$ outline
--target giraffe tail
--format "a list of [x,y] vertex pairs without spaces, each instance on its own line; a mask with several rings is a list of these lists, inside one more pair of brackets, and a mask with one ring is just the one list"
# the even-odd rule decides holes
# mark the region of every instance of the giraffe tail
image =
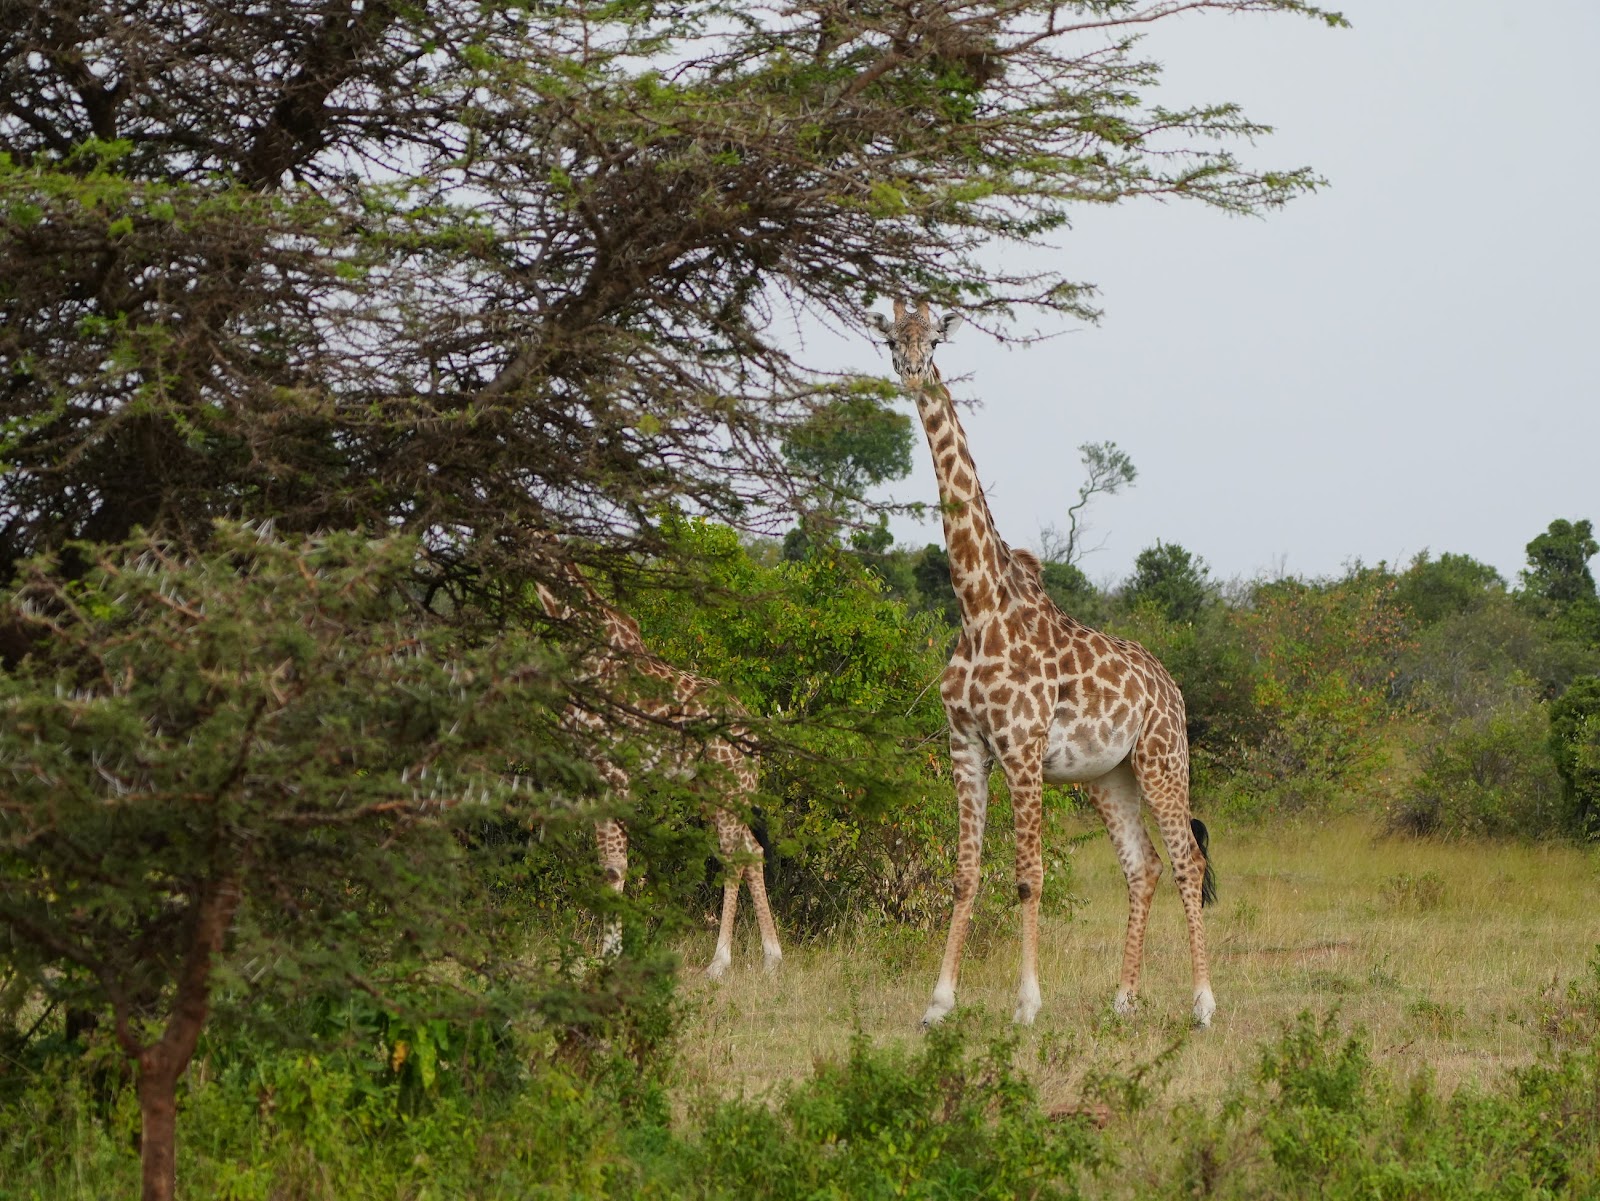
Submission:
[[1201,854],[1205,860],[1201,892],[1201,901],[1202,907],[1215,904],[1217,898],[1216,885],[1216,877],[1209,852],[1209,836],[1206,826],[1197,819],[1191,819],[1190,825],[1196,843]]

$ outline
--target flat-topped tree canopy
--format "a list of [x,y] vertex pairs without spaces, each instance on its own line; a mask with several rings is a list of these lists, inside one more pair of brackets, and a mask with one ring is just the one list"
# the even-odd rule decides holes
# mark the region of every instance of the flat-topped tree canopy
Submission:
[[1227,147],[1264,129],[1226,103],[1171,113],[1147,99],[1161,69],[1139,55],[1138,34],[1177,12],[1326,14],[1297,0],[866,3],[551,6],[268,1],[246,11],[210,0],[157,5],[5,3],[0,30],[0,379],[7,422],[0,430],[0,577],[26,556],[76,538],[115,542],[139,525],[200,542],[215,517],[273,518],[284,531],[398,526],[428,538],[442,583],[461,593],[534,567],[526,531],[554,527],[599,547],[650,547],[660,513],[685,510],[776,531],[815,483],[784,437],[848,386],[796,352],[790,317],[853,325],[863,298],[912,292],[1000,319],[1020,305],[1087,317],[1086,291],[1053,267],[999,268],[991,249],[1063,227],[1075,204],[1174,196],[1247,213],[1274,206],[1317,183],[1310,171],[1252,168]]

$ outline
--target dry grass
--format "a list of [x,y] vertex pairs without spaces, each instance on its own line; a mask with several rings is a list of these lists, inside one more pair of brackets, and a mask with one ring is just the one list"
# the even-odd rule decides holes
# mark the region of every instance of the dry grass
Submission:
[[[1444,844],[1377,838],[1369,826],[1350,819],[1234,831],[1214,822],[1212,848],[1221,877],[1219,905],[1206,911],[1218,1013],[1211,1029],[1189,1034],[1190,983],[1184,927],[1176,892],[1164,878],[1147,940],[1142,1013],[1126,1022],[1110,1014],[1126,913],[1123,881],[1104,835],[1073,849],[1073,888],[1082,905],[1056,905],[1042,923],[1041,970],[1045,1007],[1017,1048],[1048,1106],[1072,1105],[1081,1095],[1084,1073],[1139,1063],[1178,1043],[1166,1073],[1170,1099],[1216,1095],[1227,1081],[1254,1070],[1260,1045],[1303,1009],[1340,1012],[1370,1032],[1374,1057],[1402,1079],[1427,1067],[1444,1093],[1531,1060],[1539,1040],[1531,1015],[1540,993],[1579,974],[1600,939],[1596,857],[1573,848],[1496,844]],[[750,930],[720,986],[695,978],[687,989],[696,1005],[680,1061],[689,1079],[717,1092],[756,1095],[810,1072],[816,1060],[841,1056],[857,1027],[878,1040],[912,1040],[935,978],[943,931],[876,932],[847,942],[791,948],[779,975],[764,976]],[[984,1012],[998,1030],[1011,1011],[1017,959],[1014,923],[1004,922],[991,936],[976,938],[964,965],[959,1001]],[[697,940],[684,947],[689,963],[707,949]],[[1090,828],[1074,817],[1067,833]]]

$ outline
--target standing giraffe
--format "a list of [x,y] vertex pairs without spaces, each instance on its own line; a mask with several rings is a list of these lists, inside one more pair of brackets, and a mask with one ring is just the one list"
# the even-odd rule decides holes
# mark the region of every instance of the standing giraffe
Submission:
[[938,1023],[954,1006],[959,964],[977,891],[991,767],[998,760],[1010,788],[1015,822],[1017,891],[1022,905],[1022,963],[1015,1021],[1030,1025],[1042,1003],[1037,977],[1038,912],[1043,878],[1041,840],[1043,783],[1084,783],[1107,828],[1128,883],[1129,917],[1115,1010],[1122,1015],[1135,1010],[1146,924],[1162,865],[1143,822],[1140,796],[1153,812],[1167,848],[1187,919],[1193,974],[1195,1023],[1208,1026],[1214,1012],[1200,908],[1213,897],[1204,826],[1190,818],[1185,710],[1180,689],[1156,658],[1138,644],[1089,629],[1062,612],[1043,590],[1039,560],[1029,551],[1011,548],[998,536],[951,398],[932,359],[933,349],[960,325],[958,314],[936,319],[924,300],[912,310],[896,299],[893,318],[868,315],[887,339],[897,371],[916,404],[934,460],[952,581],[960,606],[961,634],[941,681],[959,809],[960,830],[953,914],[937,984],[922,1024]]
[[[592,764],[609,791],[619,799],[627,799],[632,781],[610,750],[627,735],[642,736],[646,749],[638,766],[641,770],[663,770],[676,779],[696,781],[702,790],[724,789],[726,797],[707,797],[706,812],[715,829],[724,869],[723,904],[716,951],[704,974],[718,980],[731,962],[733,929],[741,881],[748,883],[762,938],[766,970],[776,970],[783,955],[765,889],[763,848],[735,811],[747,808],[757,789],[758,765],[754,756],[728,737],[695,738],[687,728],[723,712],[740,712],[730,699],[714,710],[707,701],[718,686],[711,680],[677,669],[650,652],[635,621],[606,603],[578,570],[563,562],[557,570],[570,591],[586,605],[586,618],[597,625],[604,641],[585,655],[580,668],[587,683],[599,689],[605,702],[592,710],[572,701],[563,713],[562,726],[593,748]],[[625,888],[628,844],[625,828],[617,818],[604,818],[595,823],[599,860],[607,884],[619,893]],[[560,620],[573,616],[572,608],[541,583],[537,593],[547,612]],[[614,921],[607,928],[602,951],[609,955],[620,945],[620,929]]]

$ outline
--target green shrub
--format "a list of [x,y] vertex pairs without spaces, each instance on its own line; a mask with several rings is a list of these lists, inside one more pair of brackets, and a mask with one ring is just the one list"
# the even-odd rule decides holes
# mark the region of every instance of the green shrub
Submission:
[[858,1034],[846,1062],[822,1066],[812,1079],[788,1090],[774,1109],[741,1101],[718,1106],[703,1119],[692,1164],[704,1187],[682,1195],[709,1198],[760,1198],[781,1201],[817,1198],[1071,1198],[1079,1196],[1075,1173],[1098,1162],[1094,1138],[1082,1124],[1052,1121],[1037,1105],[1031,1085],[1012,1068],[1015,1041],[1002,1038],[975,1057],[967,1052],[967,1031],[958,1021],[936,1027],[915,1052],[885,1051]]
[[1451,837],[1476,836],[1550,836],[1563,830],[1558,778],[1547,747],[1550,731],[1543,706],[1527,690],[1495,709],[1456,721],[1426,751],[1421,775],[1410,785],[1390,816],[1391,827],[1405,833]]
[[788,932],[835,931],[862,914],[927,924],[945,917],[954,852],[955,806],[943,764],[944,718],[936,684],[945,664],[948,633],[930,614],[912,615],[857,558],[836,546],[818,545],[801,561],[758,562],[730,528],[694,521],[677,529],[687,557],[703,565],[703,578],[638,601],[635,611],[649,642],[665,658],[723,683],[744,704],[763,743],[762,780],[764,826],[778,852],[769,865],[769,890]]
[[1576,831],[1589,838],[1600,837],[1600,676],[1586,676],[1576,679],[1550,707],[1549,747],[1561,782],[1569,820]]
[[1355,787],[1365,788],[1385,758],[1384,735],[1391,715],[1390,696],[1405,644],[1403,612],[1395,598],[1395,579],[1383,570],[1356,567],[1342,579],[1326,581],[1281,580],[1256,586],[1237,617],[1257,667],[1254,700],[1262,733],[1246,747],[1232,783],[1235,807],[1251,810],[1308,808],[1339,803]]

